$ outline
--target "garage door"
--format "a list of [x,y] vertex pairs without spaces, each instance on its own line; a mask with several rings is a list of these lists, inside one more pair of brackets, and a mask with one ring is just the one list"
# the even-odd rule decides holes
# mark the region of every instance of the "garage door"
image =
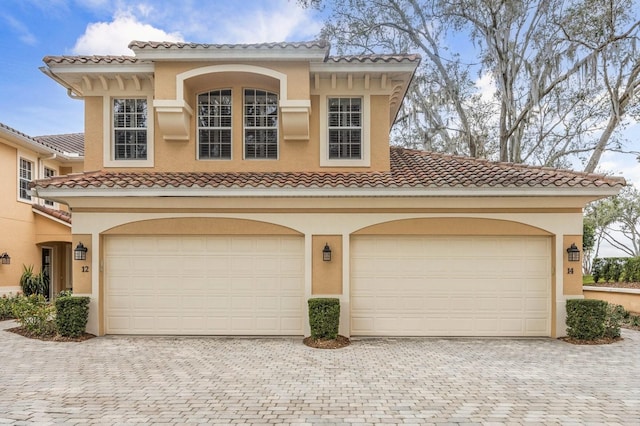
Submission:
[[549,237],[509,237],[357,236],[352,241],[351,311],[351,331],[353,335],[442,336],[550,336],[551,244]]
[[304,253],[303,238],[296,236],[107,236],[106,241],[105,264],[105,329],[107,334],[271,335],[303,335],[304,281]]

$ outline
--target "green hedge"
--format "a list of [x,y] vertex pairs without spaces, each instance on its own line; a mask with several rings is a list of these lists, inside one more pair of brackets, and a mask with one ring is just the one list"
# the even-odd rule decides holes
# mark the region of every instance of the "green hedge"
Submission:
[[624,258],[618,257],[611,257],[609,258],[598,258],[594,259],[592,267],[592,274],[595,284],[600,281],[607,282],[611,281],[616,282],[622,281],[629,282],[640,282],[640,257],[628,257]]
[[61,336],[72,337],[76,337],[80,336],[85,332],[88,319],[89,304],[90,298],[86,297],[63,296],[59,297],[55,300],[56,314],[56,327],[58,332]]
[[308,300],[309,314],[309,319],[312,339],[337,339],[339,327],[340,305],[339,298],[313,298]]
[[610,304],[605,301],[592,299],[571,299],[566,301],[567,319],[566,318],[567,332],[568,336],[576,339],[585,340],[596,340],[604,337],[615,338],[620,336],[620,328],[626,312],[622,306]]

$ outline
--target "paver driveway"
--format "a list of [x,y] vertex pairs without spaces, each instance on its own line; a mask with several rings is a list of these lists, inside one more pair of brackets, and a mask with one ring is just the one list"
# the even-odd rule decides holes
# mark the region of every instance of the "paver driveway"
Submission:
[[[624,342],[601,346],[575,346],[552,339],[363,339],[341,350],[314,350],[293,338],[236,338],[106,337],[79,343],[40,342],[0,330],[0,423],[241,423],[312,424],[371,423],[581,423],[640,424],[640,332],[624,330]],[[11,322],[0,322],[1,329],[15,325]]]

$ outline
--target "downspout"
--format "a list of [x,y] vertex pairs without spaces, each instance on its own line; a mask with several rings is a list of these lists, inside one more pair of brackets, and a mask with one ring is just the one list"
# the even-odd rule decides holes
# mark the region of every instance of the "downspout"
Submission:
[[67,89],[67,94],[70,98],[76,100],[80,100],[84,97],[79,93],[70,85],[65,81],[52,72],[50,68],[46,67],[40,67],[39,70]]

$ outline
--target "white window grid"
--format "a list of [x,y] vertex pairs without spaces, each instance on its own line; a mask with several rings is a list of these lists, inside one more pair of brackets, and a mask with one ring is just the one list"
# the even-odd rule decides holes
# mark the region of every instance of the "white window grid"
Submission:
[[30,183],[33,179],[33,167],[34,163],[30,161],[20,157],[19,172],[19,198],[25,200],[31,201],[31,197],[28,192]]
[[329,159],[361,159],[363,154],[362,151],[362,125],[363,103],[362,98],[333,97],[328,99],[328,139]]
[[278,159],[278,94],[262,90],[254,89],[244,89],[244,155],[245,159]]
[[198,95],[198,159],[231,159],[232,151],[232,93],[231,89],[223,89],[203,93]]
[[116,160],[147,160],[147,123],[148,111],[146,98],[114,98],[113,101],[113,158]]

